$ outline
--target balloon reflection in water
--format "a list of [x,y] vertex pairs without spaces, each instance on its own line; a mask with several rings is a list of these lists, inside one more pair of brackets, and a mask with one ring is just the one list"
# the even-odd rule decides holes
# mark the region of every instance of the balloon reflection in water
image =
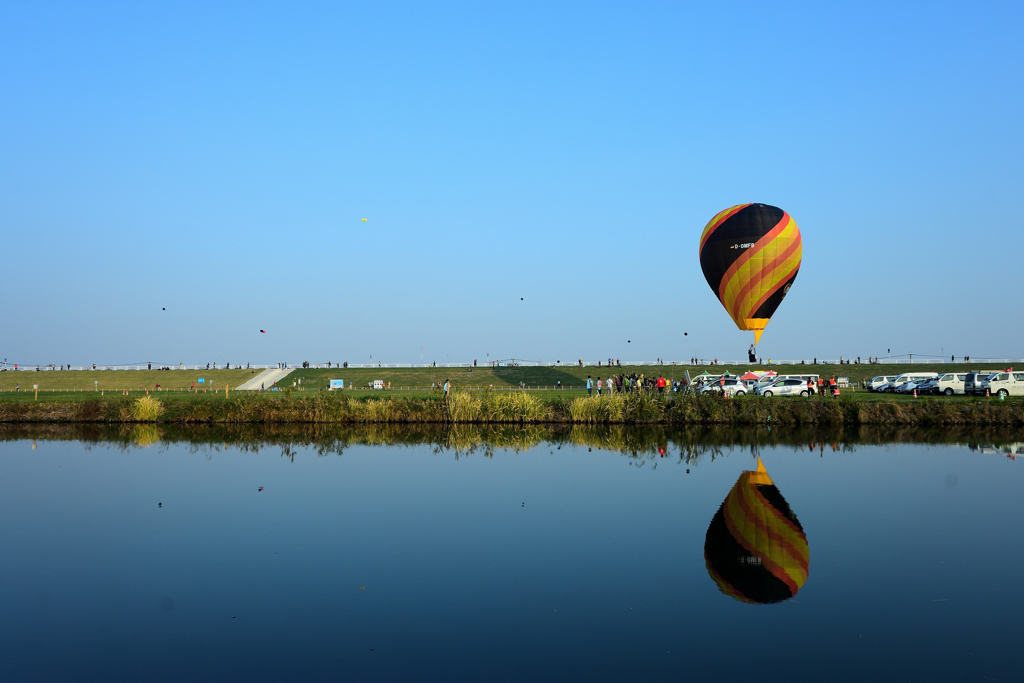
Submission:
[[705,558],[707,570],[722,592],[744,602],[757,604],[779,602],[793,597],[807,580],[809,565],[809,548],[802,526],[767,474],[759,458],[757,470],[743,472],[714,517],[706,533]]

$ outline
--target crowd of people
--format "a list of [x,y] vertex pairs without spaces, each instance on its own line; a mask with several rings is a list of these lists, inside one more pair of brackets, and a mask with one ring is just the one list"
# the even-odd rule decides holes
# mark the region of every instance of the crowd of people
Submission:
[[621,373],[617,375],[609,375],[605,377],[598,376],[596,380],[589,374],[586,381],[586,386],[589,396],[596,389],[598,395],[628,392],[656,392],[660,394],[669,391],[678,391],[686,386],[686,380],[669,380],[661,375],[655,377],[633,372],[628,375]]

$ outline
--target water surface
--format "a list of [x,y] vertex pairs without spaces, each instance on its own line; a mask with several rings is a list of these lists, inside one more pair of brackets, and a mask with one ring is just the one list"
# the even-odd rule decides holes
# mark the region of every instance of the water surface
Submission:
[[[430,431],[375,430],[316,432],[304,427],[269,432],[124,430],[68,431],[23,428],[0,442],[0,680],[24,680],[624,680],[1020,680],[1019,644],[1024,636],[1021,532],[1024,507],[1024,463],[1004,455],[1015,434],[910,434],[917,443],[893,442],[876,433],[667,432],[663,429]],[[729,539],[746,520],[789,529],[787,550]],[[729,525],[723,505],[732,492],[771,506],[742,508]],[[770,571],[773,558],[792,569],[788,584]],[[769,483],[755,474],[759,457]]]

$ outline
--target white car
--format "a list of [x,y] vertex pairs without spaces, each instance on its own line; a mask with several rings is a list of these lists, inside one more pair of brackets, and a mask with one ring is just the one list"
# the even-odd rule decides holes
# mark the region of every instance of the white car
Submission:
[[809,391],[805,380],[789,378],[791,379],[781,379],[767,386],[755,388],[755,393],[765,397],[780,396],[809,396]]
[[1024,395],[1024,372],[1011,372],[1007,371],[998,373],[991,376],[986,380],[982,381],[981,385],[981,393],[988,389],[991,396],[999,396],[1001,399],[1011,395]]
[[731,396],[742,396],[748,393],[747,387],[737,378],[726,378],[726,379],[708,383],[700,389],[700,393],[723,393],[723,391],[729,391]]
[[882,386],[887,384],[896,379],[896,376],[876,376],[867,383],[867,389],[870,391],[879,391]]

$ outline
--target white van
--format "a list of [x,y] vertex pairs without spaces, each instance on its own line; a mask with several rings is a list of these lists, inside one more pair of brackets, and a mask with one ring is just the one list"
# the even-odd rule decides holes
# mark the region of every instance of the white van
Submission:
[[935,393],[951,396],[955,394],[960,395],[964,395],[964,384],[968,373],[946,373],[938,378],[935,389]]
[[1001,399],[1011,395],[1024,395],[1024,372],[1011,372],[1007,371],[998,373],[992,376],[987,380],[983,381],[981,391],[988,389],[991,396],[999,396]]
[[819,378],[819,374],[786,374],[784,375],[779,375],[773,379],[775,380],[784,379],[802,379],[805,385],[810,378],[816,386]]

